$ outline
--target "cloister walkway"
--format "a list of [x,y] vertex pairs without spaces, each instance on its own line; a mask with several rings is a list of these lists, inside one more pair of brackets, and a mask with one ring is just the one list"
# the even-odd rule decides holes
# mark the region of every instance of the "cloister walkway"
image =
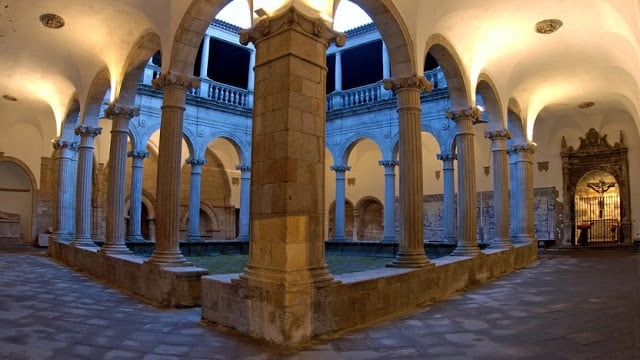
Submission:
[[333,338],[318,340],[300,349],[286,351],[204,324],[200,319],[200,309],[158,309],[67,268],[48,258],[42,249],[0,245],[0,358],[7,359],[318,359],[539,359],[640,359],[640,255],[627,250],[573,251],[542,251],[539,261],[531,267],[432,305],[415,313]]

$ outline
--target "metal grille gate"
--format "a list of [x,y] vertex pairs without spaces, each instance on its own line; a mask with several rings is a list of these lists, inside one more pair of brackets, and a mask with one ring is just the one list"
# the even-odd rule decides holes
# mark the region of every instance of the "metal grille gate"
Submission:
[[620,199],[618,194],[606,195],[586,197],[575,197],[576,232],[574,245],[579,246],[597,246],[616,245],[620,243]]

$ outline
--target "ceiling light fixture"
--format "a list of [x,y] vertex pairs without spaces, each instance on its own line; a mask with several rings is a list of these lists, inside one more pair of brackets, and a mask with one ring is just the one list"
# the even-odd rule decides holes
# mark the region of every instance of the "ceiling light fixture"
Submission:
[[595,104],[594,102],[590,101],[586,101],[578,104],[578,107],[582,109],[588,108],[594,106]]
[[56,14],[49,13],[45,13],[45,14],[40,15],[39,19],[44,26],[48,28],[54,29],[58,29],[64,26],[66,24],[65,23],[64,19],[60,16]]
[[2,96],[5,100],[14,102],[18,100],[16,97],[6,94],[5,94]]
[[535,27],[535,31],[538,33],[543,34],[550,34],[556,32],[563,24],[562,20],[556,19],[546,19],[536,23]]

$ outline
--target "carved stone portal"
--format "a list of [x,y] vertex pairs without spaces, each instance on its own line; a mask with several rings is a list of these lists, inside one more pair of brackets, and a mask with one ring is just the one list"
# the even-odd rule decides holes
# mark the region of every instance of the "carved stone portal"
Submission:
[[564,205],[562,240],[562,246],[615,245],[631,242],[631,214],[627,148],[624,142],[624,136],[621,131],[619,141],[611,146],[606,137],[591,127],[584,136],[579,138],[580,144],[577,150],[568,145],[563,136],[561,152],[563,168]]

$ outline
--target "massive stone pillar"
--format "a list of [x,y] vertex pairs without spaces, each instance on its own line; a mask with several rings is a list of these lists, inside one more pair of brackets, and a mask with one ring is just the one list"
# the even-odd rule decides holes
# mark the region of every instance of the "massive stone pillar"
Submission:
[[534,226],[534,209],[532,157],[536,147],[533,143],[517,144],[510,147],[508,152],[512,163],[512,189],[511,194],[512,220],[512,242],[516,244],[528,244],[535,241]]
[[139,109],[110,104],[105,111],[105,117],[112,119],[112,124],[110,148],[107,178],[107,197],[106,220],[106,229],[105,242],[101,250],[107,254],[128,253],[130,252],[125,244],[125,194],[126,164],[127,147],[130,119],[138,115]]
[[398,162],[394,160],[380,160],[378,164],[384,167],[385,200],[384,207],[384,232],[382,242],[395,242],[396,240],[394,234],[395,212],[395,167],[397,166]]
[[190,189],[189,206],[188,212],[189,212],[188,226],[187,241],[192,242],[196,242],[201,241],[200,234],[200,209],[201,187],[202,166],[208,162],[204,159],[197,159],[191,158],[186,161],[187,164],[191,165]]
[[78,152],[78,176],[76,206],[76,234],[75,239],[71,243],[75,246],[94,247],[96,246],[92,239],[91,232],[91,211],[92,187],[94,138],[101,133],[101,128],[82,125],[75,128],[75,133],[80,136],[81,140]]
[[132,158],[131,186],[130,193],[129,222],[129,228],[128,241],[144,241],[141,230],[142,198],[143,162],[145,157],[149,157],[149,153],[145,151],[130,151],[127,156]]
[[334,217],[335,221],[334,228],[334,236],[332,240],[337,241],[346,241],[348,240],[345,235],[345,173],[351,169],[349,166],[341,165],[334,165],[329,168],[336,173],[335,178],[335,183],[336,187],[335,192],[335,200]]
[[182,152],[183,117],[187,90],[198,86],[198,79],[182,74],[169,72],[161,74],[153,83],[154,88],[161,88],[164,93],[161,120],[157,177],[156,247],[149,260],[150,263],[161,265],[179,265],[188,264],[179,249],[179,225],[181,158]]
[[511,137],[511,133],[505,129],[499,129],[485,132],[485,137],[492,141],[493,167],[493,186],[494,190],[493,195],[496,233],[495,238],[491,240],[490,248],[495,249],[504,249],[512,247],[509,237],[509,224],[510,220],[509,197],[509,170],[507,149],[506,142]]
[[421,128],[420,118],[421,110],[420,95],[421,91],[431,91],[431,84],[418,74],[408,77],[384,80],[384,88],[392,90],[396,93],[398,101],[399,143],[400,208],[400,243],[399,250],[394,260],[389,266],[402,267],[422,267],[433,264],[427,258],[424,248],[423,209],[423,182],[422,161]]
[[458,166],[457,227],[458,231],[457,236],[458,238],[457,247],[451,255],[462,256],[476,256],[480,251],[477,242],[476,187],[473,125],[480,119],[480,112],[475,108],[449,109],[446,114],[448,118],[455,122],[457,129],[455,140],[457,156]]
[[250,165],[244,164],[240,164],[235,167],[241,172],[240,180],[241,180],[239,217],[238,232],[237,240],[242,241],[249,241],[250,221],[250,196],[251,174],[251,169]]
[[58,169],[57,206],[55,226],[54,234],[59,241],[71,241],[74,237],[74,224],[75,194],[76,188],[74,184],[76,173],[74,170],[74,164],[75,154],[78,150],[78,143],[74,141],[58,139],[53,142],[53,146],[56,151],[55,160]]
[[449,153],[442,153],[437,155],[437,158],[443,162],[443,221],[444,229],[442,242],[446,244],[457,244],[456,227],[456,212],[455,195],[454,162],[456,159],[456,155]]

